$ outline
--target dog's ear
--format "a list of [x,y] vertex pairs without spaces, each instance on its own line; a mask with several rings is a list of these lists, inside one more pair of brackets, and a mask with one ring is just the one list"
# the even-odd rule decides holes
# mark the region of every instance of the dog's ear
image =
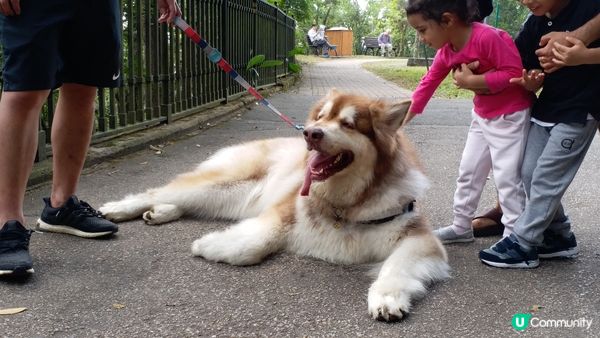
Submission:
[[404,101],[391,103],[388,108],[387,115],[385,119],[388,126],[394,130],[399,129],[404,123],[405,118],[408,112],[409,108],[411,104],[411,100],[406,100]]

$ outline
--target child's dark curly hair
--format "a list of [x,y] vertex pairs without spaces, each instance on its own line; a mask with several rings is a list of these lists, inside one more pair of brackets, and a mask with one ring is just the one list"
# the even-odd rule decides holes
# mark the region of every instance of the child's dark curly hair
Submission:
[[405,8],[407,15],[421,14],[425,20],[433,20],[439,24],[442,23],[442,14],[447,12],[455,14],[460,19],[468,24],[478,20],[479,14],[477,0],[408,0]]

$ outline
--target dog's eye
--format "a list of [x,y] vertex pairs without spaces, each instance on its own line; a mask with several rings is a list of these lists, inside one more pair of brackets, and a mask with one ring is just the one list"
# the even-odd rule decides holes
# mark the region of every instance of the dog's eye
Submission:
[[352,122],[346,121],[341,121],[341,125],[345,128],[352,129],[354,129],[354,124]]

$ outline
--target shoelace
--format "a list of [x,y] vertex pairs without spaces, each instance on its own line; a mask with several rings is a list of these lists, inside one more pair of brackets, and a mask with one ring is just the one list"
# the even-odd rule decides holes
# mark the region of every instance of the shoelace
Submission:
[[74,211],[75,214],[80,216],[95,217],[103,218],[103,217],[102,213],[96,210],[87,203],[87,202],[80,200],[80,204],[78,208]]

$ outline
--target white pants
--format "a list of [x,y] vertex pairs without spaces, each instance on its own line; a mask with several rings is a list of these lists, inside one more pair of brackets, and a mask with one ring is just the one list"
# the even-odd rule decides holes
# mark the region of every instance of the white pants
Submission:
[[521,169],[530,117],[530,109],[500,116],[493,119],[485,119],[472,112],[473,119],[468,134],[460,165],[456,191],[454,197],[454,218],[453,225],[458,228],[467,231],[471,229],[471,223],[476,211],[488,174],[492,168],[498,194],[499,202],[503,212],[502,222],[505,226],[504,235],[509,235],[513,230],[514,223],[524,210],[526,196],[521,177]]

